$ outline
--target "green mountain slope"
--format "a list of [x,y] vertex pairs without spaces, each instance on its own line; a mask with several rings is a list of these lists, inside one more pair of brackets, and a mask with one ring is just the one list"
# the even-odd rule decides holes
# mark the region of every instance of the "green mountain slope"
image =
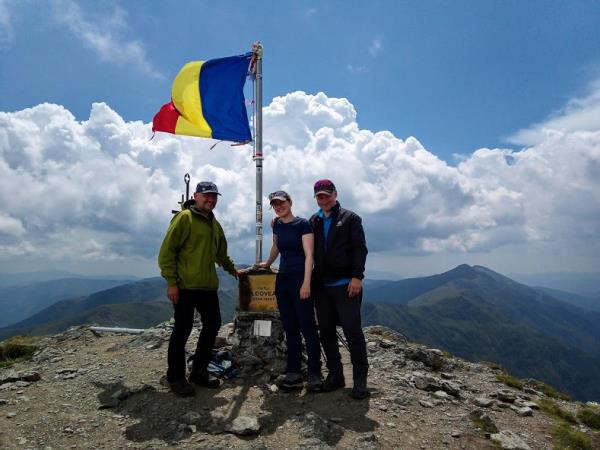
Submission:
[[543,292],[548,295],[577,307],[593,311],[600,312],[600,293],[582,295],[560,290],[542,287],[535,287],[535,289]]
[[[416,292],[414,287],[420,285],[419,294],[407,300],[407,295],[400,295],[397,304],[366,302],[363,307],[364,324],[382,324],[400,331],[412,340],[445,349],[456,355],[473,360],[488,360],[500,363],[515,375],[541,379],[582,399],[600,399],[600,333],[600,314],[576,308],[483,267],[460,266],[448,272],[419,281],[411,280],[405,291]],[[392,283],[399,294],[403,291],[405,280]],[[377,292],[369,294],[372,301]]]
[[132,280],[114,279],[95,279],[74,277],[21,284],[0,289],[0,327],[20,321],[32,315],[61,300],[82,296],[123,284]]
[[146,328],[152,326],[169,319],[172,315],[172,307],[167,301],[151,301],[149,302],[135,302],[119,304],[109,304],[100,306],[50,322],[38,325],[30,329],[28,334],[40,335],[51,334],[55,334],[63,331],[72,326],[84,324],[112,327],[141,328]]
[[374,302],[413,305],[434,305],[456,297],[457,292],[466,293],[469,298],[478,298],[481,305],[487,303],[501,313],[503,318],[512,322],[528,326],[539,332],[552,334],[583,351],[600,356],[600,314],[578,308],[556,299],[542,292],[516,282],[485,267],[461,265],[445,273],[420,279],[408,279],[390,283],[380,288],[365,292],[366,302]]
[[[165,295],[166,284],[163,278],[155,277],[121,285],[89,295],[58,302],[26,319],[5,328],[0,328],[0,340],[19,334],[39,335],[56,333],[64,330],[73,325],[91,324],[103,326],[116,326],[140,328],[150,327],[172,317],[172,308]],[[237,280],[219,270],[220,285],[219,294],[223,322],[231,321],[238,302]]]
[[407,302],[420,295],[442,286],[450,281],[459,278],[464,278],[466,279],[478,276],[469,265],[461,265],[449,271],[444,273],[426,277],[412,278],[388,282],[365,291],[364,298],[365,301],[387,302],[397,304],[402,304]]
[[600,272],[590,272],[586,273],[578,272],[549,272],[551,273],[531,274],[507,274],[511,279],[532,286],[538,286],[570,292],[583,295],[592,294],[600,292]]

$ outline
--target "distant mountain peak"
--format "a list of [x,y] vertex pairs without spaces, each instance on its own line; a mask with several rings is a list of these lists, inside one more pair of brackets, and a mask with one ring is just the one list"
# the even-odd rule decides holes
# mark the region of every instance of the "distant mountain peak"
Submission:
[[475,265],[474,264],[473,269],[480,272],[484,272],[488,274],[495,275],[501,275],[501,274],[491,269],[481,265]]
[[476,278],[482,275],[485,275],[497,281],[514,283],[515,281],[493,270],[481,265],[476,265],[470,266],[467,264],[462,264],[457,266],[449,271],[442,274],[440,274],[450,279],[466,278],[471,279]]
[[484,274],[492,278],[497,281],[502,282],[507,282],[512,284],[516,284],[517,282],[510,278],[502,274],[492,270],[486,267],[478,265],[473,266],[475,271],[481,274]]
[[466,264],[462,264],[442,274],[447,277],[454,278],[465,278],[463,277],[472,278],[477,277],[478,273],[473,267]]

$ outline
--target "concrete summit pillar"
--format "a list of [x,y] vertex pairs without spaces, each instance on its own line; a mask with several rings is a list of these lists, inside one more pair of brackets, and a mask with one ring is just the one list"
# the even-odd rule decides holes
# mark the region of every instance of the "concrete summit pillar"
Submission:
[[243,378],[254,378],[257,384],[268,383],[284,372],[286,364],[286,349],[283,330],[280,319],[275,296],[275,281],[276,273],[269,269],[249,268],[240,271],[239,280],[239,304],[234,317],[234,326],[232,334],[228,339],[232,346],[232,355],[235,363],[239,368]]

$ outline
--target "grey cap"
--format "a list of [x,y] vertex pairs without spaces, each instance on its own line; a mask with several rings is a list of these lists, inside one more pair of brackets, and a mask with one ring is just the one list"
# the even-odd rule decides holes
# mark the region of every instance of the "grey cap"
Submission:
[[196,192],[199,193],[205,194],[210,193],[214,193],[220,195],[221,195],[219,192],[217,187],[215,183],[208,181],[202,181],[197,184],[196,188]]
[[270,203],[271,203],[275,200],[288,201],[290,201],[290,197],[288,193],[284,191],[280,190],[269,194],[268,198]]

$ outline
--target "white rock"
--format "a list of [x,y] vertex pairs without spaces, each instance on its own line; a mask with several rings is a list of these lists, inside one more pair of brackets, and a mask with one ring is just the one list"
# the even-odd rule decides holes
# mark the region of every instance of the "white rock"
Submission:
[[433,395],[437,398],[440,399],[446,399],[450,396],[444,391],[438,390],[440,391],[436,391]]
[[511,450],[530,450],[530,447],[516,434],[511,431],[507,430],[502,431],[491,435],[491,440],[499,444],[502,449]]
[[491,399],[484,397],[477,397],[472,400],[472,403],[480,407],[486,407],[486,408],[491,406],[496,402],[492,399]]
[[533,411],[532,408],[527,407],[523,407],[521,408],[517,408],[516,411],[519,416],[524,417],[531,416],[533,415]]
[[239,416],[233,420],[232,424],[228,427],[228,431],[234,434],[241,435],[257,434],[260,429],[260,426],[256,417],[252,416]]

